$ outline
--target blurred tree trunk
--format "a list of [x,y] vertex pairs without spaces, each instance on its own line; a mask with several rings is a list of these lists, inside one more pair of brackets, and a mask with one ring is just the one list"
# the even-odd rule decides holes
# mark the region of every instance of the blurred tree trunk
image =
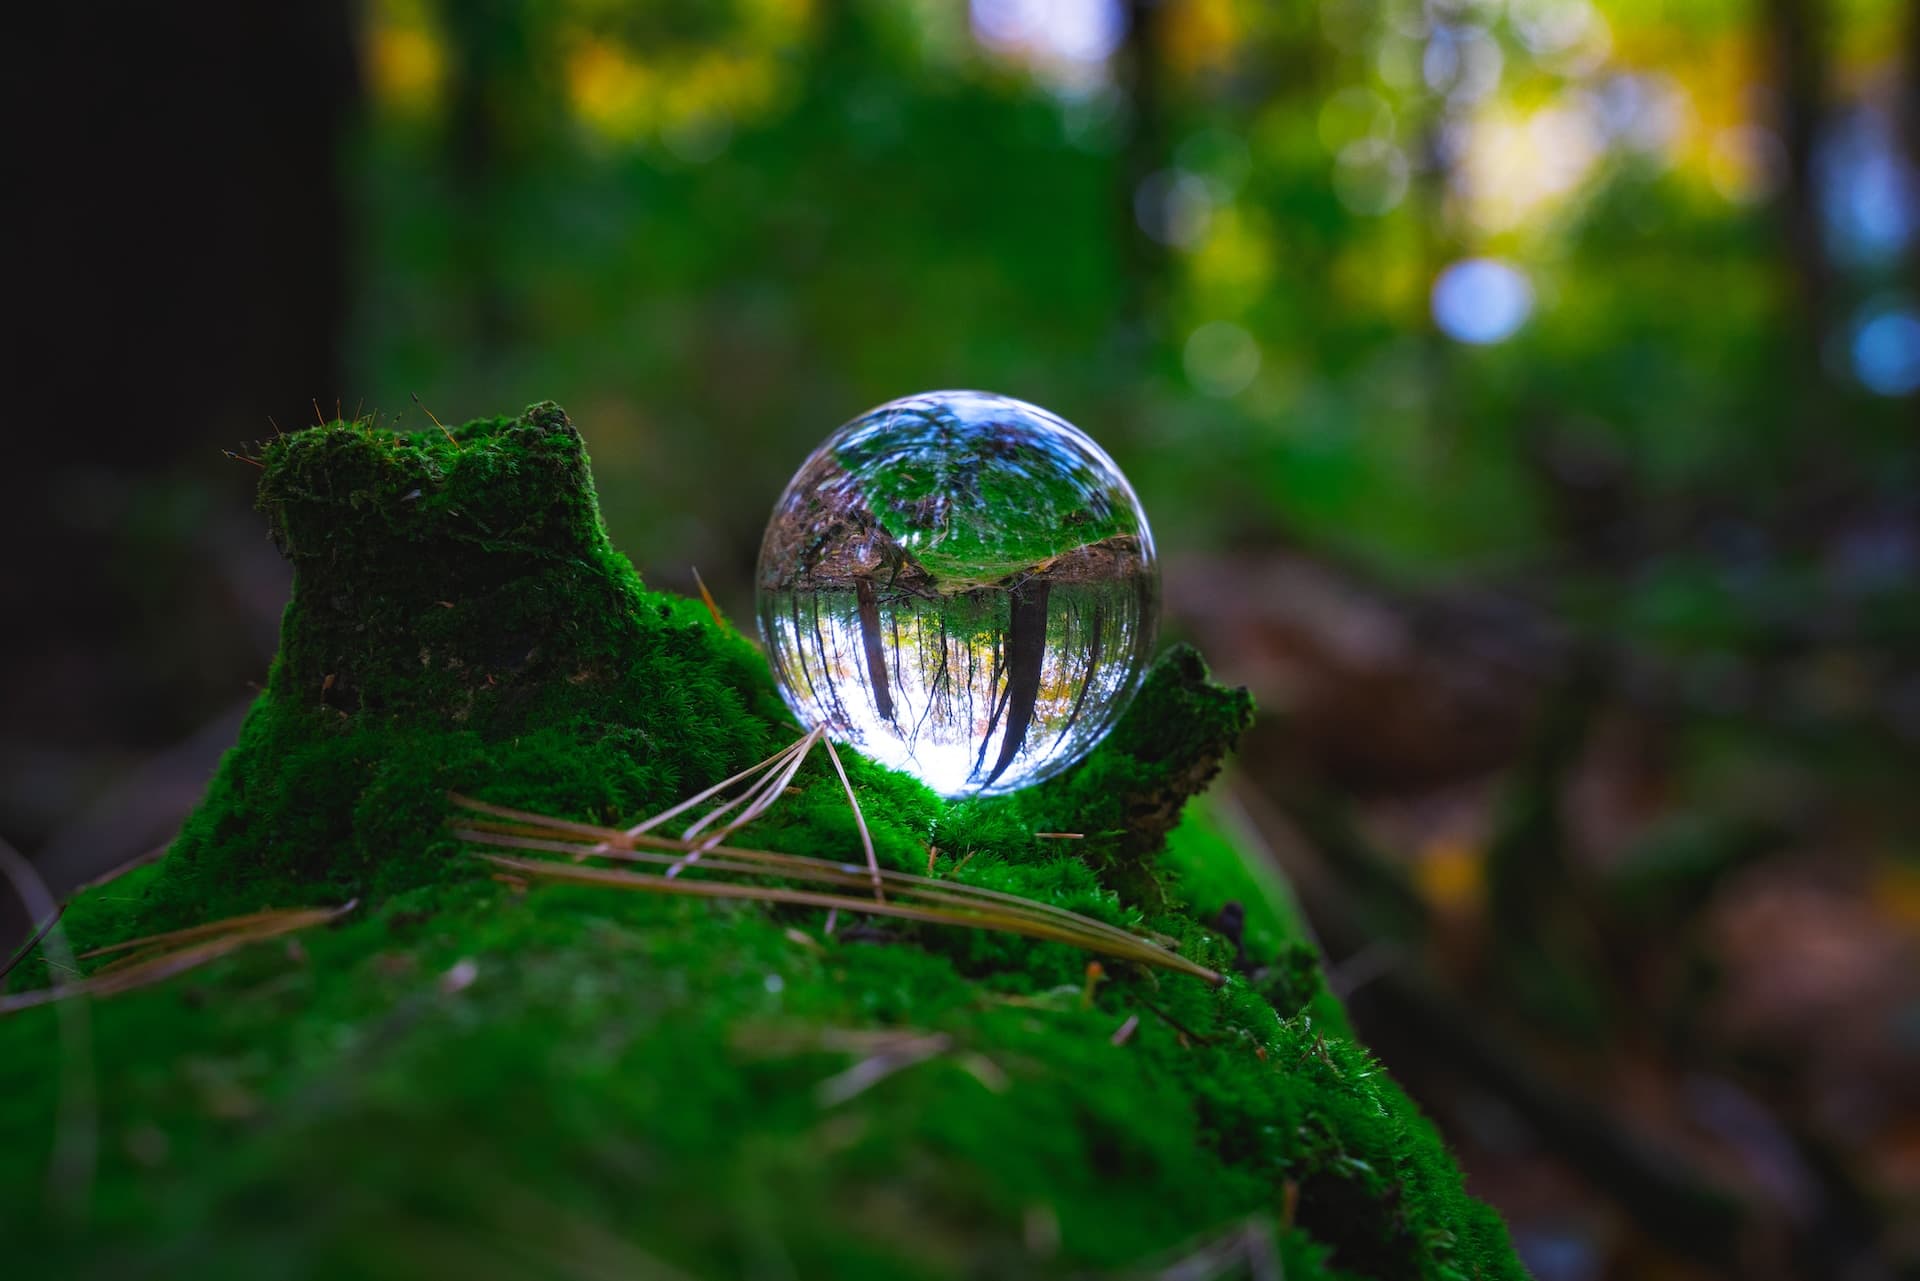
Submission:
[[[1162,25],[1166,17],[1160,0],[1128,0],[1126,35],[1114,59],[1114,75],[1124,100],[1127,125],[1116,176],[1120,186],[1115,199],[1123,276],[1119,330],[1122,349],[1129,359],[1146,352],[1163,315],[1167,253],[1142,221],[1140,205],[1151,178],[1167,166],[1169,146]],[[1148,211],[1149,222],[1158,211]]]
[[1799,329],[1806,346],[1809,396],[1824,382],[1822,359],[1829,321],[1831,275],[1822,237],[1818,164],[1819,137],[1824,115],[1826,92],[1825,56],[1826,15],[1819,0],[1764,0],[1767,55],[1770,61],[1777,98],[1775,123],[1786,154],[1787,172],[1780,199],[1779,217],[1796,301],[1800,310]]
[[474,0],[448,8],[448,34],[451,56],[449,131],[446,143],[452,185],[459,208],[450,211],[449,224],[471,326],[469,348],[481,361],[491,361],[505,348],[513,329],[512,309],[498,267],[498,247],[510,229],[501,225],[499,190],[504,175],[527,170],[530,144],[525,127],[515,128],[514,110],[535,80],[528,37],[529,8],[522,0]]
[[[1901,132],[1908,161],[1915,174],[1920,174],[1920,4],[1910,4],[1907,11],[1904,58],[1901,71],[1898,126]],[[1920,298],[1920,234],[1909,239],[1908,254],[1908,280],[1916,296]]]
[[340,395],[341,335],[346,307],[344,206],[336,156],[358,92],[348,6],[339,0],[268,4],[215,0],[207,4],[147,6],[83,3],[23,7],[7,49],[13,262],[5,341],[16,408],[0,490],[7,628],[0,642],[0,830],[30,850],[127,765],[180,739],[247,693],[242,677],[265,672],[285,578],[249,512],[256,474],[219,452],[311,419],[315,400],[331,414]]

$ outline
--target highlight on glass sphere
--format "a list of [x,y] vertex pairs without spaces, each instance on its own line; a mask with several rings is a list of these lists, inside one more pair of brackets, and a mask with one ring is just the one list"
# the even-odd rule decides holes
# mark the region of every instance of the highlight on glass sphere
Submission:
[[1152,652],[1157,621],[1158,569],[1147,519],[1124,475],[1092,439],[1057,416],[1019,400],[972,390],[914,395],[882,405],[839,428],[806,460],[775,506],[761,549],[756,581],[758,622],[778,685],[797,717],[891,767],[910,772],[947,796],[1008,792],[1053,775],[1091,751],[1124,709]]

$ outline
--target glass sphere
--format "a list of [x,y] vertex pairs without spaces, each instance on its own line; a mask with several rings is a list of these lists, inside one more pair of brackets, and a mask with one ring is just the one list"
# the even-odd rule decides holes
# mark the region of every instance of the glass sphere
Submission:
[[1122,472],[1088,436],[1058,417],[1026,402],[981,392],[945,391],[912,396],[880,406],[839,428],[803,463],[774,508],[761,548],[756,578],[758,623],[778,686],[799,719],[950,796],[1011,791],[1044,779],[1084,756],[1106,733],[1130,699],[1152,651],[1157,621],[1158,569],[1146,516]]

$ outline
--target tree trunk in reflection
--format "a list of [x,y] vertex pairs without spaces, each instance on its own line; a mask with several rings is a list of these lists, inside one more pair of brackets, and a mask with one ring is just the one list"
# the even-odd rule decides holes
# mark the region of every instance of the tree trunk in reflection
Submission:
[[1039,695],[1045,651],[1049,584],[1043,579],[1034,578],[1013,589],[1007,648],[1006,728],[996,765],[983,784],[990,787],[1015,759],[1026,737]]
[[1141,609],[1151,601],[1136,581],[1063,581],[1049,569],[1021,580],[929,598],[894,592],[883,574],[855,574],[809,591],[767,593],[759,606],[770,655],[789,701],[805,724],[827,726],[840,739],[891,765],[919,772],[948,794],[1022,786],[1025,775],[1063,753],[1077,753],[1099,738],[1136,671]]
[[992,664],[986,690],[989,701],[989,718],[985,729],[981,736],[980,747],[972,773],[976,777],[984,767],[986,753],[1005,707],[1005,699],[1000,685],[1003,671],[1003,648],[1000,636],[996,632],[992,641]]
[[816,647],[816,655],[823,673],[823,682],[826,688],[829,714],[834,724],[841,726],[850,726],[853,722],[846,712],[840,700],[838,684],[834,677],[834,664],[828,653],[828,649],[820,622],[820,599],[816,598],[811,602],[810,615],[812,632]]
[[877,601],[871,580],[863,576],[856,580],[857,611],[865,661],[877,713],[883,721],[892,722],[895,718]]
[[798,640],[804,630],[801,615],[800,598],[796,595],[790,599],[790,611],[794,627],[795,644],[793,648],[794,656],[798,663],[802,676],[815,703],[822,701],[807,659],[805,643]]
[[1105,610],[1096,604],[1092,614],[1089,645],[1082,685],[1067,718],[1058,731],[1058,737],[1062,742],[1066,741],[1080,718],[1102,657]]

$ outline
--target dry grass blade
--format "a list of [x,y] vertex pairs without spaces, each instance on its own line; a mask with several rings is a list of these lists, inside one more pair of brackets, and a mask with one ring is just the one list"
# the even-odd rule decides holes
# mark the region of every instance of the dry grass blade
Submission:
[[[682,831],[682,839],[689,842],[737,808],[739,812],[697,844],[687,846],[683,857],[666,871],[669,878],[676,877],[735,832],[756,820],[784,796],[816,743],[824,742],[855,819],[871,875],[872,889],[877,900],[885,897],[875,851],[861,808],[833,743],[825,738],[823,727],[815,727],[797,742],[741,772],[690,797],[630,828],[623,834],[630,840],[644,835],[668,821],[726,793],[729,788],[753,779],[741,793],[716,805]],[[539,823],[539,816],[525,816]]]
[[[47,1172],[48,1201],[57,1217],[69,1223],[80,1222],[88,1206],[98,1159],[100,1128],[100,1108],[92,1045],[92,1028],[87,1002],[61,1002],[54,1014],[60,1053],[53,1138]],[[0,837],[0,873],[12,886],[29,915],[47,921],[40,944],[57,994],[65,996],[71,987],[61,972],[77,972],[76,960],[60,923],[60,912],[51,892],[35,867],[5,839]]]
[[266,909],[258,912],[238,915],[175,930],[130,939],[96,948],[80,954],[78,959],[85,960],[118,952],[184,943],[211,936],[228,933],[258,924],[273,922],[293,911],[307,911],[315,909]]
[[[694,795],[626,830],[627,835],[639,835],[659,826],[740,782],[771,768],[801,748],[808,740],[803,738],[751,767]],[[450,798],[471,808],[482,808],[484,803],[476,803],[456,794]]]
[[682,839],[690,839],[737,807],[746,806],[725,830],[729,831],[745,824],[767,808],[796,774],[818,736],[817,730],[793,744],[773,759],[779,764],[765,769],[761,776],[734,798],[717,806],[682,830]]
[[707,880],[675,879],[557,861],[480,855],[496,866],[531,877],[642,892],[811,906],[994,931],[1073,945],[1104,955],[1188,973],[1216,984],[1224,980],[1215,972],[1136,936],[1108,933],[1106,927],[1085,917],[1067,923],[1038,914],[980,905],[958,909],[860,897],[791,887]]
[[227,955],[253,943],[269,940],[337,919],[355,908],[357,899],[337,907],[292,909],[248,914],[137,940],[87,954],[95,955],[121,947],[131,947],[137,950],[86,978],[53,988],[24,992],[0,998],[0,1015],[58,1001],[74,995],[105,996],[153,984]]
[[1272,1223],[1260,1216],[1253,1216],[1220,1236],[1199,1243],[1187,1252],[1140,1274],[1147,1281],[1215,1281],[1219,1278],[1245,1276],[1251,1281],[1284,1281],[1284,1269]]
[[778,770],[771,770],[742,796],[719,807],[683,831],[681,840],[690,841],[710,822],[743,801],[748,802],[738,816],[696,845],[692,845],[680,863],[669,869],[667,875],[676,876],[709,849],[714,848],[729,835],[755,820],[783,795],[804,762],[813,745],[821,739],[821,731],[816,729],[796,744],[791,754]]
[[691,567],[691,571],[700,596],[716,626],[724,631],[732,631],[731,626],[726,619],[717,602],[696,567]]
[[58,926],[64,910],[62,905],[50,904],[44,919],[28,938],[18,944],[4,964],[0,966],[0,979],[4,979],[15,968],[38,948]]
[[[1176,953],[1170,945],[1050,904],[1002,891],[881,868],[864,815],[836,748],[818,726],[801,739],[753,766],[625,830],[554,818],[449,792],[452,804],[486,817],[450,820],[455,835],[468,843],[571,856],[572,865],[594,857],[664,867],[664,875],[650,876],[580,867],[570,876],[562,863],[489,857],[499,865],[534,876],[618,886],[648,892],[806,904],[930,922],[993,930],[1065,942],[1097,953],[1189,973],[1218,985],[1223,976]],[[727,845],[725,839],[760,816],[785,794],[814,745],[823,742],[854,816],[865,860],[864,866]],[[704,873],[805,882],[820,888],[802,889],[681,877],[697,863]],[[715,805],[675,838],[653,834],[655,828],[710,801]],[[828,891],[857,887],[871,891],[871,901]],[[744,782],[747,788],[727,800],[726,792]],[[733,817],[711,831],[706,830],[730,813]],[[904,902],[890,902],[889,891]]]
[[830,758],[852,809],[870,871],[876,899],[884,899],[881,876],[875,851],[863,812],[837,752],[831,740],[823,740]]
[[[1103,938],[1123,949],[1146,948],[1162,951],[1159,944],[1100,921],[1058,907],[998,891],[956,883],[928,881],[905,874],[883,871],[890,882],[899,881],[894,890],[900,897],[968,910],[1006,913],[1051,921],[1058,926]],[[817,860],[722,847],[700,865],[709,872],[781,877],[833,886],[864,889],[870,884],[866,871],[852,865],[836,865]],[[572,853],[582,848],[575,844],[467,828],[456,829],[455,834],[472,843],[539,852]],[[601,856],[623,861],[672,867],[682,861],[665,854],[643,851],[603,851]]]
[[833,1107],[850,1100],[898,1071],[933,1058],[949,1050],[952,1045],[951,1038],[943,1034],[934,1034],[913,1039],[862,1059],[843,1071],[819,1083],[815,1089],[815,1101],[823,1108]]
[[894,1051],[933,1036],[945,1035],[911,1027],[853,1027],[819,1026],[807,1023],[737,1024],[729,1035],[732,1048],[750,1056],[788,1056],[805,1053],[820,1052],[866,1056]]
[[[637,846],[664,851],[684,851],[686,844],[662,837],[636,836],[566,820],[544,821],[541,816],[453,794],[451,799],[464,807],[510,821],[498,823],[469,820],[456,824],[455,835],[475,843],[548,852],[598,856],[623,861],[657,864],[679,861],[633,848]],[[1079,929],[1101,933],[1131,946],[1162,946],[1120,928],[1062,908],[1003,891],[880,868],[881,881],[897,893],[946,901],[959,900],[1045,916]],[[704,865],[711,870],[782,876],[835,884],[858,883],[867,869],[810,857],[713,845],[704,849],[711,856]]]

